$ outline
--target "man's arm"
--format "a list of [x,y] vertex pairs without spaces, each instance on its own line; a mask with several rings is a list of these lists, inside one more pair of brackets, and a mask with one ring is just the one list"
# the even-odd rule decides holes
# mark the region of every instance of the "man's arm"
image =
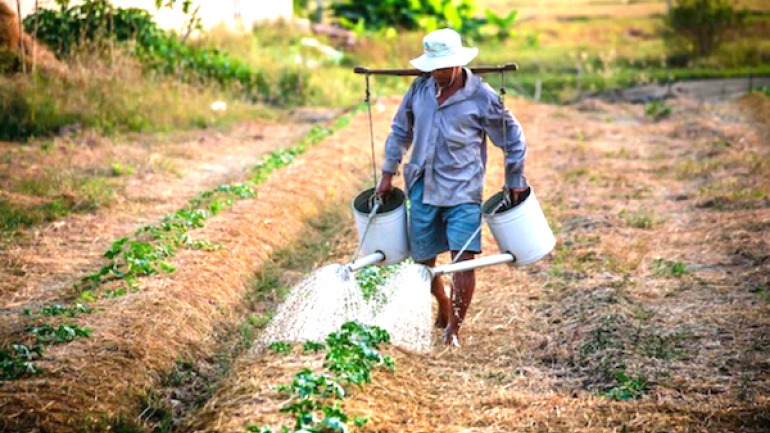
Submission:
[[[494,145],[503,149],[505,156],[506,185],[510,190],[513,203],[518,203],[523,197],[528,188],[528,184],[524,172],[526,152],[526,144],[524,135],[521,125],[511,112],[503,107],[494,91],[488,86],[489,98],[489,106],[485,126],[485,131],[490,138]],[[505,134],[503,127],[505,123]]]
[[403,99],[391,125],[391,132],[385,144],[385,157],[382,166],[382,177],[377,189],[377,194],[380,196],[387,195],[393,189],[392,182],[392,178],[397,172],[403,156],[408,150],[411,145],[413,137],[413,128],[414,118],[412,110],[412,102],[415,89],[420,79],[418,78],[412,85]]

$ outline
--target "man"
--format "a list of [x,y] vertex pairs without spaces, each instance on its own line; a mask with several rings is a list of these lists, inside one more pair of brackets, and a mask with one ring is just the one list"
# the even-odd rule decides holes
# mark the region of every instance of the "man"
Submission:
[[[476,231],[481,223],[481,208],[486,160],[486,136],[505,151],[506,185],[510,190],[512,201],[517,204],[529,188],[524,174],[525,142],[520,124],[501,104],[495,91],[465,67],[478,53],[478,49],[463,47],[458,33],[450,29],[441,29],[426,35],[423,41],[424,54],[409,63],[431,76],[417,78],[405,96],[392,124],[392,131],[386,142],[382,177],[377,189],[377,195],[385,196],[393,189],[392,180],[406,151],[413,145],[411,160],[403,169],[405,184],[411,201],[410,218],[410,240],[413,258],[418,263],[431,267],[435,265],[437,255],[450,250],[453,260],[470,239],[469,245],[458,260],[470,260],[481,251],[481,238]],[[447,296],[440,276],[432,280],[431,291],[438,302],[439,310],[436,326],[444,328],[444,344],[459,346],[458,334],[475,290],[475,275],[473,270],[454,274],[451,299]]]

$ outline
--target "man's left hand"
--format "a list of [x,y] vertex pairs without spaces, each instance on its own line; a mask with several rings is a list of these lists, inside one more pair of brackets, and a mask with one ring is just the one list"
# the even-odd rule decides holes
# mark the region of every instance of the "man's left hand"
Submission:
[[516,206],[517,205],[526,198],[526,194],[530,187],[526,187],[524,188],[510,188],[510,195],[512,206]]

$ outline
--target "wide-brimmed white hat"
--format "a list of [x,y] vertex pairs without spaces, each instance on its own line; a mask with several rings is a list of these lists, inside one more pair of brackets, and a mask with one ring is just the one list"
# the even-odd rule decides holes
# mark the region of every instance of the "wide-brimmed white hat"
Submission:
[[417,58],[410,61],[413,66],[424,72],[430,72],[437,69],[453,67],[464,66],[471,62],[478,55],[478,49],[463,47],[459,33],[449,28],[434,31],[425,36],[423,40],[424,54]]

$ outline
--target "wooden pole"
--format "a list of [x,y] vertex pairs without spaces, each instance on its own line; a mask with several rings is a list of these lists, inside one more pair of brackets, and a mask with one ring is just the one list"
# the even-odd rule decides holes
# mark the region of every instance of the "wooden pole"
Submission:
[[[354,73],[358,74],[379,75],[402,76],[414,76],[427,75],[428,73],[415,69],[371,69],[361,66],[354,67]],[[518,70],[518,65],[514,63],[492,66],[486,66],[470,67],[471,71],[475,74],[491,73],[495,72],[512,71]]]

